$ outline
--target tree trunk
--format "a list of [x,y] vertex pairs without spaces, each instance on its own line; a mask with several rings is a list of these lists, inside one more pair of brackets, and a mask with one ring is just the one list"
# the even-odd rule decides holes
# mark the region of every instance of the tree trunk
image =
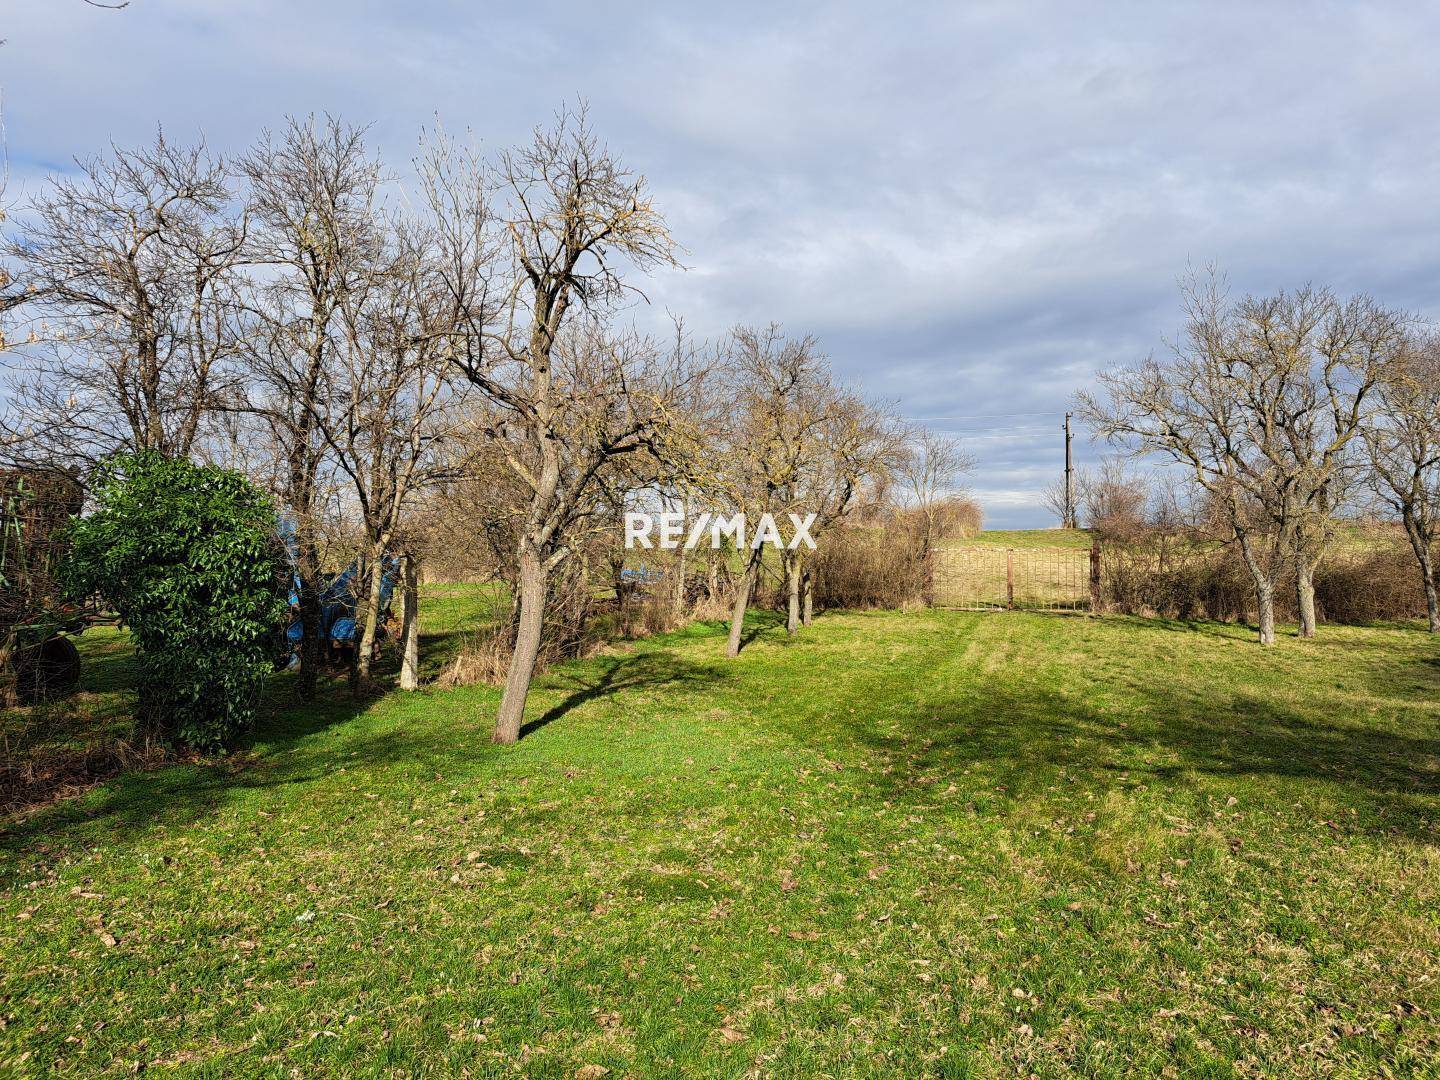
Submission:
[[1422,586],[1426,600],[1428,628],[1431,633],[1440,633],[1440,602],[1437,602],[1437,590],[1433,562],[1426,532],[1412,514],[1406,512],[1403,516],[1406,532],[1416,558],[1421,577]]
[[1297,593],[1297,605],[1299,617],[1299,638],[1314,638],[1316,634],[1316,620],[1313,578],[1313,567],[1303,561],[1297,567],[1296,587]]
[[726,654],[728,658],[736,658],[740,652],[744,618],[752,591],[758,559],[758,550],[756,555],[751,557],[737,585],[732,614]]
[[1259,643],[1263,646],[1272,646],[1275,642],[1274,586],[1272,581],[1259,578],[1256,582],[1256,594],[1259,623]]
[[707,557],[707,597],[713,601],[718,595],[718,568],[716,556],[713,552]]
[[1236,536],[1245,564],[1252,577],[1256,593],[1257,611],[1259,622],[1259,642],[1263,647],[1275,644],[1274,587],[1274,578],[1260,563],[1251,547],[1250,541],[1246,535],[1242,534]]
[[413,555],[407,554],[402,557],[403,563],[402,634],[403,650],[400,677],[400,687],[404,690],[416,690],[418,686],[419,654],[419,626],[417,561]]
[[302,632],[298,694],[302,701],[313,701],[317,695],[318,675],[323,663],[325,644],[321,636],[321,607],[314,558],[307,559],[301,558],[299,572],[299,604]]
[[786,630],[789,635],[795,635],[800,628],[801,612],[801,562],[798,556],[792,554],[786,561],[786,573],[788,597]]
[[1427,607],[1428,628],[1431,633],[1440,633],[1440,600],[1437,600],[1437,589],[1432,561],[1428,552],[1422,553],[1419,559]]
[[496,724],[492,738],[495,743],[512,744],[519,739],[525,705],[539,652],[542,636],[547,573],[539,554],[528,550],[521,553],[519,561],[519,616],[515,642]]
[[677,563],[675,587],[673,591],[673,615],[678,620],[684,616],[686,589],[686,552],[683,545],[679,552]]
[[356,672],[359,683],[367,684],[371,676],[372,664],[379,624],[384,575],[384,556],[382,547],[378,556],[372,557],[369,567],[367,595],[363,616],[362,631],[356,645]]
[[802,624],[807,627],[811,626],[813,619],[813,597],[813,573],[808,569],[803,572],[802,587],[803,606],[802,611]]
[[0,637],[0,708],[9,708],[18,704],[14,659],[17,643],[17,637],[12,628]]

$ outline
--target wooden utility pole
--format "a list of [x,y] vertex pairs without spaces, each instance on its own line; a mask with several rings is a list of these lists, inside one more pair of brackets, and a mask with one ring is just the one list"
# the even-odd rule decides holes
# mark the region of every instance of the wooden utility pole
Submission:
[[1072,529],[1078,527],[1074,495],[1073,463],[1072,458],[1072,441],[1073,437],[1071,426],[1072,413],[1067,411],[1064,420],[1064,444],[1065,458],[1064,481],[1064,516],[1063,527]]

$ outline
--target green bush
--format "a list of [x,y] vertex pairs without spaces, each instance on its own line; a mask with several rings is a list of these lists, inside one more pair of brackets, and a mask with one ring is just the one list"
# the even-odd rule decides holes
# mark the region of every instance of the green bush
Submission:
[[274,511],[267,497],[239,473],[148,453],[116,455],[102,467],[94,491],[96,510],[71,528],[72,551],[62,576],[73,596],[98,595],[124,619],[136,642],[140,663],[138,720],[143,731],[166,741],[206,750],[222,745],[251,724],[265,676],[271,668],[275,631],[285,611],[286,575],[283,552],[276,538]]

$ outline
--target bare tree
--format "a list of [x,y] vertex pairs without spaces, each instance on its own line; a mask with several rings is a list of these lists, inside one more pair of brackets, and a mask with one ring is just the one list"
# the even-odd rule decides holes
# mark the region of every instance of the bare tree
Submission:
[[1383,373],[1391,366],[1405,332],[1407,318],[1364,295],[1341,301],[1327,290],[1307,288],[1292,293],[1242,300],[1236,308],[1242,348],[1231,370],[1242,391],[1242,404],[1264,476],[1257,500],[1277,535],[1287,535],[1294,566],[1300,637],[1313,637],[1317,629],[1313,573],[1334,533],[1336,512],[1344,503],[1370,398]]
[[1261,644],[1274,642],[1274,593],[1279,575],[1289,565],[1296,573],[1302,636],[1314,635],[1313,568],[1323,549],[1352,440],[1357,437],[1370,391],[1393,348],[1403,321],[1365,296],[1342,302],[1324,290],[1310,288],[1229,303],[1220,280],[1213,275],[1185,283],[1186,334],[1163,363],[1152,358],[1136,368],[1101,375],[1109,401],[1081,394],[1082,413],[1098,434],[1142,452],[1162,453],[1185,466],[1194,481],[1223,510],[1230,539],[1237,544],[1255,585]]
[[1059,477],[1048,483],[1040,492],[1041,505],[1054,516],[1062,529],[1069,528],[1071,495],[1064,477]]
[[[859,502],[876,503],[885,501],[899,470],[911,462],[912,450],[906,443],[908,431],[889,407],[869,402],[851,391],[836,386],[825,403],[815,452],[802,470],[798,509],[815,515],[810,532],[818,547],[823,546],[831,529],[842,524]],[[787,633],[812,623],[814,606],[813,572],[810,555],[804,547],[785,548],[782,561],[787,587]]]
[[1095,470],[1085,469],[1077,470],[1075,485],[1076,500],[1082,512],[1086,528],[1102,539],[1124,540],[1136,536],[1148,527],[1152,493],[1150,484],[1146,476],[1134,474],[1122,458],[1105,457]]
[[[477,162],[442,147],[428,167],[429,185],[451,253],[450,284],[462,318],[452,358],[493,409],[485,432],[528,492],[515,552],[519,623],[493,739],[504,744],[517,740],[539,649],[551,574],[570,556],[569,530],[588,513],[600,478],[618,459],[650,447],[673,417],[670,397],[685,376],[648,340],[608,333],[601,322],[628,293],[623,271],[675,264],[675,249],[663,217],[651,202],[644,179],[627,171],[593,134],[583,113],[561,115],[550,130],[537,130],[531,143],[503,154],[487,176]],[[577,310],[581,317],[573,332],[566,333]]]
[[227,166],[200,145],[179,148],[160,135],[151,147],[82,162],[79,178],[55,178],[33,202],[23,235],[3,248],[24,289],[7,302],[27,301],[29,332],[3,433],[14,457],[87,467],[118,449],[149,449],[173,456],[190,455],[212,415],[233,395],[232,360],[238,345],[232,300],[233,274],[247,236],[245,219],[231,214]]
[[[780,515],[800,508],[807,470],[814,470],[821,456],[822,431],[831,413],[834,391],[827,363],[811,337],[786,339],[777,325],[761,329],[742,327],[733,330],[725,349],[727,382],[724,395],[731,403],[731,421],[724,437],[720,473],[729,509],[744,514],[752,526],[763,514]],[[764,547],[754,543],[740,549],[742,569],[735,593],[726,655],[733,658],[740,653],[745,615],[764,566]],[[785,550],[781,563],[793,585],[798,582],[798,565]],[[795,625],[796,598],[791,600],[791,626]]]
[[963,497],[962,481],[975,467],[975,458],[964,450],[957,439],[941,435],[922,425],[913,430],[906,453],[898,462],[897,477],[902,504],[918,513],[923,527],[923,554],[927,559],[939,534],[947,503],[958,497]]
[[252,279],[247,304],[249,321],[246,363],[247,411],[260,421],[274,453],[270,482],[290,520],[299,585],[299,611],[302,628],[300,696],[313,697],[322,659],[319,536],[323,467],[331,451],[325,432],[340,425],[334,418],[350,405],[337,391],[345,313],[373,284],[384,253],[376,214],[381,171],[365,150],[363,131],[329,118],[323,124],[310,120],[289,120],[280,135],[269,134],[238,164],[249,188],[249,207],[254,226],[247,257],[261,269]]
[[1375,407],[1364,431],[1370,481],[1380,499],[1398,514],[1415,557],[1427,605],[1428,627],[1432,633],[1440,632],[1440,615],[1433,558],[1435,546],[1440,536],[1440,335],[1433,333],[1409,338],[1378,384]]
[[357,689],[369,681],[387,572],[404,576],[407,650],[418,633],[418,610],[407,589],[414,572],[415,551],[405,550],[402,566],[386,567],[392,548],[403,535],[406,516],[422,492],[454,476],[461,465],[446,448],[458,435],[463,403],[447,350],[456,322],[434,235],[424,224],[396,217],[384,229],[385,249],[363,286],[351,288],[341,296],[331,408],[315,410],[314,420],[334,454],[337,466],[350,481],[364,535],[357,609],[358,636],[354,656]]

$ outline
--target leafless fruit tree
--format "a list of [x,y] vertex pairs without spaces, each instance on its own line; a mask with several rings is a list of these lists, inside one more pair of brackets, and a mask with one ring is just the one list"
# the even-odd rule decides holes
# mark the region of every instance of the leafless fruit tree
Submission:
[[1440,336],[1433,332],[1408,338],[1393,363],[1383,374],[1377,386],[1375,406],[1364,430],[1371,484],[1382,501],[1399,516],[1416,560],[1426,601],[1429,631],[1440,632],[1440,614],[1433,561],[1436,543],[1440,538]]
[[321,639],[319,528],[324,467],[330,451],[325,431],[337,428],[349,404],[337,384],[346,313],[373,283],[385,255],[376,212],[381,169],[365,150],[364,132],[333,119],[323,121],[291,119],[280,134],[267,134],[238,164],[248,187],[252,231],[246,258],[259,269],[251,278],[246,303],[246,412],[258,419],[272,452],[270,484],[280,499],[293,533],[302,637],[300,694],[313,698],[325,643]]
[[[733,512],[743,513],[751,530],[766,512],[778,518],[799,509],[806,468],[813,468],[820,454],[822,428],[829,416],[834,390],[828,365],[812,337],[786,338],[777,325],[760,329],[740,327],[733,331],[722,351],[725,358],[725,398],[732,403],[730,417],[721,441],[723,448],[718,473],[727,506]],[[744,617],[764,566],[764,548],[754,544],[739,549],[743,568],[735,592],[727,650],[729,658],[740,654]],[[781,555],[788,567],[790,552]]]
[[[810,532],[818,548],[823,546],[831,529],[841,525],[860,501],[872,504],[886,500],[898,472],[911,456],[905,427],[888,406],[872,403],[852,391],[836,385],[820,403],[821,415],[814,441],[802,463],[796,501],[799,511],[815,515]],[[787,632],[793,634],[812,623],[814,604],[813,573],[808,548],[786,548],[782,554],[782,569],[786,583],[787,607]]]
[[452,251],[450,282],[461,316],[452,359],[493,410],[483,436],[493,443],[528,494],[517,534],[518,626],[493,739],[504,744],[517,740],[540,645],[550,576],[572,552],[566,536],[616,459],[655,447],[663,429],[676,419],[670,407],[676,384],[686,378],[652,342],[607,330],[604,322],[628,293],[625,272],[675,264],[675,248],[661,213],[653,206],[644,179],[627,171],[590,130],[583,112],[562,114],[551,129],[537,130],[531,143],[502,154],[489,172],[451,148],[431,158],[429,187]]
[[387,572],[396,576],[403,591],[405,649],[413,652],[418,631],[418,609],[410,592],[416,556],[407,544],[397,566],[387,566],[392,550],[402,538],[406,519],[423,492],[456,476],[465,466],[446,450],[458,437],[463,421],[465,384],[448,360],[455,319],[437,238],[425,223],[394,215],[381,228],[382,251],[365,279],[342,296],[332,380],[332,406],[315,412],[314,420],[333,453],[337,468],[349,479],[363,533],[357,600],[357,640],[353,654],[357,688],[369,682]]
[[89,469],[102,457],[120,450],[152,450],[178,457],[194,452],[215,409],[234,395],[237,340],[232,301],[234,271],[246,241],[246,220],[228,212],[231,196],[226,164],[201,146],[178,147],[159,135],[152,146],[82,162],[79,176],[51,178],[48,189],[32,201],[23,233],[3,246],[14,276],[24,283],[28,330],[9,409],[0,429],[14,458]]
[[1302,636],[1314,635],[1313,569],[1324,548],[1371,391],[1397,345],[1405,320],[1364,295],[1342,302],[1326,290],[1311,288],[1230,302],[1221,281],[1212,275],[1188,280],[1183,291],[1187,315],[1186,333],[1164,362],[1151,358],[1137,367],[1100,375],[1108,400],[1082,393],[1081,412],[1096,433],[1141,453],[1160,453],[1186,466],[1195,484],[1223,509],[1229,536],[1238,546],[1255,586],[1261,644],[1274,643],[1274,593],[1280,575],[1289,566],[1295,573]]
[[911,431],[904,454],[899,459],[896,470],[897,494],[902,505],[918,514],[923,528],[923,555],[927,558],[940,535],[947,508],[955,499],[964,498],[963,481],[975,468],[975,460],[955,438],[943,435],[919,425]]

